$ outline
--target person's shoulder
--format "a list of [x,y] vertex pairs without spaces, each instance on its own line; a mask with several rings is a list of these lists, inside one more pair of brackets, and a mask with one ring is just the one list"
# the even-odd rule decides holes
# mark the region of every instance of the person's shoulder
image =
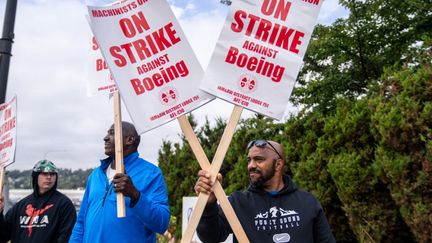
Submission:
[[95,167],[97,168],[92,169],[92,170],[89,175],[88,178],[89,179],[102,170],[102,167],[100,166]]
[[32,193],[23,198],[13,205],[17,207],[22,204],[27,204],[28,201],[33,200],[33,198],[35,198],[33,194],[33,191]]
[[296,196],[306,203],[315,204],[321,207],[318,198],[312,193],[303,189],[297,189],[294,193],[298,195]]
[[156,165],[140,157],[138,157],[132,162],[134,163],[129,163],[129,165],[125,165],[125,169],[127,174],[128,174],[132,177],[146,178],[146,180],[149,180],[149,178],[162,178],[163,176],[162,170]]
[[160,171],[160,168],[155,164],[151,162],[150,162],[147,160],[140,157],[138,157],[139,162],[140,166],[141,166],[147,169],[153,170]]
[[54,193],[54,197],[55,195],[58,199],[59,200],[65,203],[69,203],[72,204],[72,202],[70,198],[65,194],[61,192],[58,190],[57,189]]
[[62,192],[58,190],[60,189],[56,189],[54,193],[54,195],[58,196],[56,197],[65,198],[69,198]]
[[313,193],[310,192],[300,188],[297,188],[296,192],[295,190],[294,193],[298,193],[297,194],[307,198],[316,198]]
[[15,210],[19,210],[21,208],[26,206],[27,204],[35,199],[35,197],[33,193],[31,193],[14,204],[10,210],[10,211]]

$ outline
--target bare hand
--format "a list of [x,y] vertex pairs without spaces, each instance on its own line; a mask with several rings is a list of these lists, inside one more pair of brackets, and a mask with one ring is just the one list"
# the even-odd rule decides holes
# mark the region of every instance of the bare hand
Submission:
[[[214,192],[214,186],[215,182],[212,182],[211,178],[210,177],[210,173],[204,170],[200,170],[198,173],[198,179],[195,185],[194,189],[197,195],[199,195],[202,191],[202,193],[209,194],[209,199],[208,197],[207,205],[209,205],[215,203],[216,199]],[[221,183],[222,177],[223,176],[219,173],[218,172],[217,179]]]
[[131,179],[128,175],[121,173],[116,173],[113,179],[114,191],[117,192],[115,193],[120,192],[126,196],[130,196],[132,203],[136,203],[139,199],[140,193],[136,188],[133,183]]

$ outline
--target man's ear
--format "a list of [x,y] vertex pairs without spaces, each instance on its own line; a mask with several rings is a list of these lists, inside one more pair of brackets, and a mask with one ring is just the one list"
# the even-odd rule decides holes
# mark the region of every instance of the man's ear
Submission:
[[276,170],[281,171],[283,172],[284,168],[284,160],[283,160],[279,158],[279,159],[276,160]]
[[124,145],[125,145],[129,146],[134,144],[135,142],[135,137],[130,135],[128,136],[126,136],[124,140]]

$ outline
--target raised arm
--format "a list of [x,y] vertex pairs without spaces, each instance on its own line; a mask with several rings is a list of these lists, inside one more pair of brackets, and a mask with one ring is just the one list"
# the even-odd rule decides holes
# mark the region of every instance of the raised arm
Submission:
[[[204,170],[200,170],[198,173],[198,179],[196,183],[194,188],[197,195],[201,193],[209,194],[209,198],[201,219],[197,228],[197,232],[200,239],[204,242],[210,242],[208,243],[225,241],[228,236],[232,231],[225,216],[220,208],[216,202],[216,198],[214,194],[214,183],[212,181],[208,172]],[[221,182],[222,178],[222,174],[218,174],[217,180]]]

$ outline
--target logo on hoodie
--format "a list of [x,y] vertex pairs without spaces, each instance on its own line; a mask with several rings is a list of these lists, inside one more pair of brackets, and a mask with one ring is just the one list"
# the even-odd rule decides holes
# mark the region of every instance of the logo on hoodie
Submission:
[[39,227],[37,228],[45,227],[49,224],[49,220],[48,215],[41,216],[41,214],[48,210],[49,209],[54,206],[54,204],[50,204],[41,209],[38,210],[31,205],[33,204],[27,204],[25,212],[27,216],[20,216],[20,227],[23,228],[28,228],[28,236],[31,237],[33,227]]
[[287,210],[274,206],[267,211],[259,213],[254,218],[255,222],[255,226],[258,231],[275,230],[279,230],[298,227],[300,226],[300,217],[298,213],[293,210]]

